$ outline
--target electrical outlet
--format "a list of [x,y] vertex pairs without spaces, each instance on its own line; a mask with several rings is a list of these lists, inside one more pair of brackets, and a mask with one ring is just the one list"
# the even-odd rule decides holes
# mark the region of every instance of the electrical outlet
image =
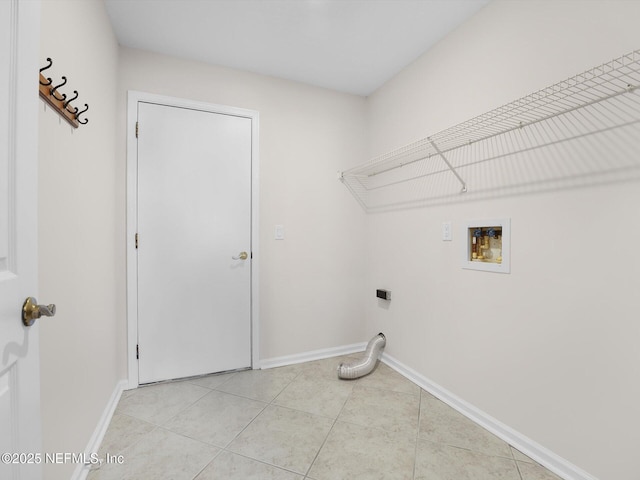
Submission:
[[451,241],[452,239],[452,226],[450,221],[448,221],[442,223],[442,240],[445,241]]

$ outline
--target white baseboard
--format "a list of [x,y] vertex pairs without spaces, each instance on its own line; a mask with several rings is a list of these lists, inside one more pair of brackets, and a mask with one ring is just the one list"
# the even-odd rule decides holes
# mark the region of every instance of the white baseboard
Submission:
[[489,415],[437,384],[433,382],[388,354],[383,353],[381,361],[428,392],[523,453],[560,477],[566,480],[597,480],[596,478],[527,437]]
[[343,355],[361,352],[366,348],[366,342],[317,350],[313,351],[261,360],[259,363],[259,368],[266,369],[317,360]]
[[[128,380],[122,380],[117,383],[107,404],[89,441],[85,450],[86,457],[91,459],[91,455],[97,453],[114,413],[123,391],[128,385]],[[85,480],[89,472],[89,465],[78,464],[70,480]]]

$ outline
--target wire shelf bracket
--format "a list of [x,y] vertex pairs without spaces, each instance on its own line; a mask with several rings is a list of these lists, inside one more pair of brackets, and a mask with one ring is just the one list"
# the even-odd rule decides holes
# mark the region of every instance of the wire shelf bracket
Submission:
[[467,188],[466,184],[462,178],[451,164],[447,159],[444,154],[429,137],[429,142],[436,152],[443,160],[447,166],[459,181],[462,184],[461,193],[467,193]]

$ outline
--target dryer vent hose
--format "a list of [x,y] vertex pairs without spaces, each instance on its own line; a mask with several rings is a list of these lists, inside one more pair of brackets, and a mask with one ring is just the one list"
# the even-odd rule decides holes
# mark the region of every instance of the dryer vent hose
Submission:
[[338,377],[342,379],[355,379],[366,375],[372,372],[376,365],[379,356],[383,350],[386,344],[386,339],[383,333],[380,333],[372,338],[368,343],[362,359],[349,363],[341,363],[337,369]]

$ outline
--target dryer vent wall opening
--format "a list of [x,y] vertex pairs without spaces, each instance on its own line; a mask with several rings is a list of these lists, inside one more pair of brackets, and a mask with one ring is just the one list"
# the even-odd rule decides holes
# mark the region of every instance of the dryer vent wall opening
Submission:
[[372,338],[368,343],[362,359],[349,363],[342,363],[337,367],[338,377],[342,379],[355,379],[366,375],[370,373],[374,370],[378,359],[386,344],[386,339],[383,333],[380,333]]

